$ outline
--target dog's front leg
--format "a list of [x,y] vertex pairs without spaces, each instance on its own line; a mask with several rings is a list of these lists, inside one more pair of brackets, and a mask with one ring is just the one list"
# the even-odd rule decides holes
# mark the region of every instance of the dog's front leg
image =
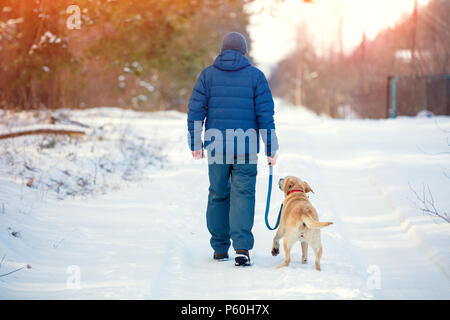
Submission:
[[279,241],[283,236],[284,230],[283,230],[284,228],[280,225],[274,238],[273,241],[272,251],[271,252],[273,256],[277,256],[279,253]]

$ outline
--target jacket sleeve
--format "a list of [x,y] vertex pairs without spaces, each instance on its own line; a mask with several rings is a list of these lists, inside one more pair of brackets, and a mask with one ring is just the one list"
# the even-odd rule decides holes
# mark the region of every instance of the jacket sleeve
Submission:
[[277,136],[275,131],[274,114],[274,104],[271,91],[266,78],[262,72],[258,70],[259,72],[258,79],[256,84],[255,95],[255,110],[258,127],[260,131],[261,135],[266,147],[266,155],[270,156],[275,154],[279,148]]
[[203,146],[201,134],[203,129],[203,123],[206,116],[207,108],[207,94],[205,76],[204,70],[200,75],[196,82],[191,95],[188,105],[188,115],[187,119],[188,133],[188,143],[191,150],[192,151],[201,149]]

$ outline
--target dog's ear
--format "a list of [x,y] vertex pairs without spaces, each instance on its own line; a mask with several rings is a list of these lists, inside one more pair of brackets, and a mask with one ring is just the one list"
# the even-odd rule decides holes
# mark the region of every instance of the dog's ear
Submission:
[[285,193],[287,193],[292,186],[292,178],[289,176],[288,176],[283,180],[282,191]]
[[307,182],[305,181],[303,182],[305,193],[311,192],[314,193],[314,192]]
[[278,185],[280,190],[284,191],[283,189],[285,178],[280,178],[282,179],[279,179]]

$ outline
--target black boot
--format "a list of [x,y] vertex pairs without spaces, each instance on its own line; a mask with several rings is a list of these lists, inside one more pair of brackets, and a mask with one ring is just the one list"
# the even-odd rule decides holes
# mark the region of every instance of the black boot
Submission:
[[241,249],[237,249],[239,250],[236,250],[235,262],[235,266],[250,266],[251,264],[250,258],[248,250]]
[[214,251],[213,259],[216,261],[226,261],[230,258],[229,257],[227,253],[223,254],[218,254],[215,252]]

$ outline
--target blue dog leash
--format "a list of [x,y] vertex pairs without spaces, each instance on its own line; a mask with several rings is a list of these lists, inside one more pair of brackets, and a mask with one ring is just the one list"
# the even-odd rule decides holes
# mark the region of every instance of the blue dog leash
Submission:
[[269,181],[267,198],[265,214],[265,223],[268,229],[270,230],[274,230],[278,228],[280,220],[283,204],[281,204],[280,210],[278,216],[276,223],[276,224],[272,229],[270,226],[268,221],[268,217],[270,206],[270,201],[272,188],[273,172],[273,167],[271,166],[269,166]]

